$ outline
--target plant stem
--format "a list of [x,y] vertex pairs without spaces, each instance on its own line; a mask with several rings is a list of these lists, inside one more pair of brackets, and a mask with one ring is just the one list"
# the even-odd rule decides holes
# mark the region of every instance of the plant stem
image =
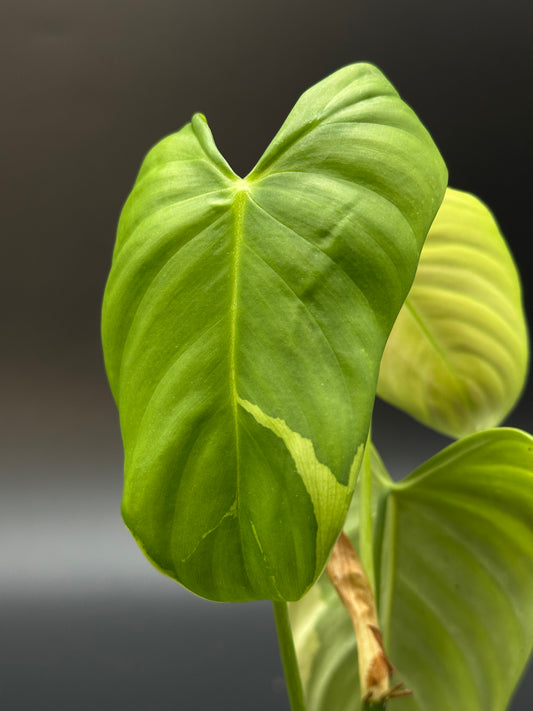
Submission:
[[369,433],[368,441],[359,475],[359,483],[360,487],[359,496],[359,514],[360,518],[358,547],[359,555],[369,583],[375,595],[376,593],[376,585],[374,565],[373,519],[372,514],[372,476],[371,459],[372,445]]
[[306,711],[303,690],[295,651],[293,638],[288,615],[288,607],[286,602],[280,602],[274,601],[273,606],[279,644],[281,658],[284,670],[288,694],[292,711]]

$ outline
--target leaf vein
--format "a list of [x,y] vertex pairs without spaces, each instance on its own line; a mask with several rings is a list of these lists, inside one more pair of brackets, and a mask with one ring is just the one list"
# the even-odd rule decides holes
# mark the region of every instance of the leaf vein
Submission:
[[349,394],[350,390],[346,379],[344,371],[340,362],[339,357],[323,327],[310,309],[305,303],[297,294],[285,278],[250,245],[246,244],[247,249],[254,254],[292,293],[316,326],[322,336],[334,358],[337,364],[347,393]]
[[132,315],[126,334],[124,338],[120,362],[118,369],[117,376],[118,389],[117,390],[117,398],[119,397],[120,387],[121,373],[125,355],[128,346],[128,342],[133,331],[133,325],[139,314],[146,299],[147,295],[155,283],[157,279],[168,265],[171,260],[185,247],[203,235],[206,231],[210,229],[218,222],[227,216],[225,212],[203,228],[197,233],[184,242],[180,244],[178,248],[171,254],[153,276],[145,288],[143,295],[140,299]]
[[363,300],[370,313],[374,312],[367,297],[358,285],[342,266],[337,263],[327,252],[318,245],[314,243],[298,232],[293,228],[282,221],[263,207],[255,198],[251,197],[252,202],[267,216],[280,225],[291,232],[300,239],[304,241],[308,246],[316,250],[322,254],[341,272],[345,275],[348,280],[352,283]]
[[[151,211],[147,211],[145,216],[136,224],[133,230],[121,244],[119,249],[114,253],[113,260],[116,260],[123,250],[126,245],[131,245],[134,238],[147,221],[151,221],[162,212],[172,210],[179,206],[198,200],[202,200],[207,196],[217,193],[224,193],[230,191],[231,187],[226,188],[219,188],[215,190],[205,192],[185,198],[181,198],[157,207]],[[142,239],[142,234],[139,239]]]

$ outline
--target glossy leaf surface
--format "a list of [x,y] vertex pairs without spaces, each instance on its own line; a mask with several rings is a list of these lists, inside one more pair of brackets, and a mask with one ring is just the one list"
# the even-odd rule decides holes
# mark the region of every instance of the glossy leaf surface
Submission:
[[499,425],[516,402],[525,382],[528,356],[528,340],[519,277],[511,255],[492,215],[482,202],[468,193],[448,189],[441,207],[427,237],[413,286],[395,324],[384,352],[378,384],[378,396],[404,410],[428,426],[453,437],[459,437]]
[[[392,483],[374,452],[371,469],[374,492],[369,527],[360,518],[355,496],[348,517],[346,529],[355,546],[363,552],[370,550],[368,535],[374,547],[374,560],[366,561],[376,572],[375,582],[385,646],[401,680],[414,694],[389,702],[396,711],[504,711],[533,646],[533,438],[519,430],[501,429],[475,434],[448,447],[399,484]],[[360,708],[356,645],[351,623],[325,575],[303,600],[290,606],[299,659],[304,675],[309,711],[355,711]]]
[[352,65],[336,72],[303,95],[253,171],[244,180],[235,175],[216,147],[204,117],[197,115],[181,131],[163,140],[148,154],[121,217],[103,308],[103,338],[107,372],[120,414],[125,453],[124,519],[148,556],[159,568],[198,594],[215,600],[298,599],[319,575],[345,518],[366,439],[382,349],[414,276],[421,246],[445,190],[446,169],[427,132],[379,71],[370,65]]

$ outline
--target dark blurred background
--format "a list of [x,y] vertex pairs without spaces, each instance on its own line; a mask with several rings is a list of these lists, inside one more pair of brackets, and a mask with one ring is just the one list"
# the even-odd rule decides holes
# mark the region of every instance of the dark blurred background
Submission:
[[[441,3],[422,0],[159,0],[1,0],[0,15],[2,254],[1,302],[4,311],[0,357],[1,398],[0,591],[0,707],[8,711],[120,710],[176,711],[288,709],[269,604],[218,605],[199,600],[151,568],[122,525],[119,513],[123,455],[115,409],[107,388],[100,349],[99,312],[118,216],[145,152],[163,136],[180,128],[196,110],[206,114],[220,149],[237,172],[244,175],[252,167],[303,90],[344,64],[364,59],[378,64],[430,130],[450,168],[450,185],[476,193],[491,206],[521,268],[529,314],[533,313],[530,264],[532,164],[533,6],[530,0],[450,0]],[[396,475],[402,475],[440,448],[445,440],[422,430],[387,406],[379,405],[374,428]],[[508,423],[532,431],[532,389],[530,385]],[[532,709],[533,672],[522,681],[512,711]]]

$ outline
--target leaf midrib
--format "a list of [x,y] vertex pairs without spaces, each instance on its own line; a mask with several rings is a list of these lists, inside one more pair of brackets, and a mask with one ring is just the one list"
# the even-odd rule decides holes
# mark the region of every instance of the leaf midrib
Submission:
[[409,295],[403,303],[406,309],[416,323],[433,350],[444,366],[457,386],[459,392],[465,407],[469,407],[471,403],[467,388],[461,378],[455,370],[451,362],[424,320],[419,311],[414,304],[412,299]]
[[245,560],[242,537],[242,528],[240,518],[240,446],[238,408],[239,409],[236,372],[237,329],[238,311],[239,288],[242,248],[244,239],[243,228],[245,205],[247,197],[247,189],[243,182],[241,189],[236,192],[233,204],[233,208],[235,223],[234,234],[231,285],[230,324],[229,362],[230,376],[230,392],[232,412],[234,423],[234,430],[236,463],[235,467],[236,479],[235,497],[232,507],[236,512],[243,561]]

